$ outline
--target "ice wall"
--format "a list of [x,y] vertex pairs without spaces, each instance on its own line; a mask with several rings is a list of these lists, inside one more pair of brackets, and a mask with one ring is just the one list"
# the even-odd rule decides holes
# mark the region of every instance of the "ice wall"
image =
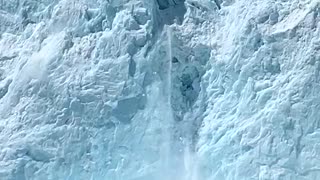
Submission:
[[156,0],[38,0],[0,0],[0,179],[7,180],[207,180],[314,180],[320,178],[320,160],[319,101],[320,2],[316,0]]

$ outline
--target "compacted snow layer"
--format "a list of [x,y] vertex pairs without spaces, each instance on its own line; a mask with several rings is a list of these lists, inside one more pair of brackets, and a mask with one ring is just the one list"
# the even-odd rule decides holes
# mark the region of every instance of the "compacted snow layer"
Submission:
[[0,180],[7,180],[256,180],[320,180],[320,61],[320,0],[96,0],[23,0],[0,0]]

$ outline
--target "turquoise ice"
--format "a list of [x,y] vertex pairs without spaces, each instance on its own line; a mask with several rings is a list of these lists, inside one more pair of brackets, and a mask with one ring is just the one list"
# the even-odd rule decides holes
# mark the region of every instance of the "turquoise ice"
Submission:
[[320,179],[320,93],[319,89],[320,33],[320,0],[121,0],[0,0],[0,180],[315,180]]

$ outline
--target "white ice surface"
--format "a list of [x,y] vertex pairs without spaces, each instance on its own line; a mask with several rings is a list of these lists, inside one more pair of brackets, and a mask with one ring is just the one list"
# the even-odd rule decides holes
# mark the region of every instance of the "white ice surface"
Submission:
[[[176,1],[158,0],[4,0],[0,1],[0,180],[315,180],[320,179],[320,14],[320,0],[196,0]],[[158,1],[169,6],[159,10]]]

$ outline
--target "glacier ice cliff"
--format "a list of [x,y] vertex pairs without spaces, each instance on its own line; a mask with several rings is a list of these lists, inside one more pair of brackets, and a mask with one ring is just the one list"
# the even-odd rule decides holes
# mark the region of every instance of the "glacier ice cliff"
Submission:
[[320,179],[320,0],[98,0],[0,0],[0,180],[315,180]]

